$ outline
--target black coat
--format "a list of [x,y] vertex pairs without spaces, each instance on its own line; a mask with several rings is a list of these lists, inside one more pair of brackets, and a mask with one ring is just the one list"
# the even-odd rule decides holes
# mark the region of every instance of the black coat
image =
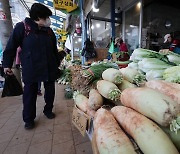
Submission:
[[58,56],[58,52],[56,44],[56,38],[54,33],[51,28],[43,27],[39,28],[37,24],[32,20],[30,18],[26,18],[25,20],[26,26],[27,24],[30,28],[30,32],[25,31],[25,27],[23,22],[17,23],[10,37],[5,50],[3,54],[3,67],[6,68],[11,68],[16,55],[17,48],[20,46],[23,49],[20,53],[20,58],[22,67],[22,71],[23,81],[26,82],[50,81],[54,81],[57,77],[57,71],[59,64],[60,66],[60,61]]

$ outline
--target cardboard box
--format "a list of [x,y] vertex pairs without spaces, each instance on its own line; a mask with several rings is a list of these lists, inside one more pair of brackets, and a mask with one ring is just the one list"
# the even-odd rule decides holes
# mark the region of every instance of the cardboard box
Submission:
[[91,121],[91,117],[86,114],[82,111],[75,105],[73,109],[72,120],[72,122],[75,126],[80,132],[84,137],[86,133],[88,130],[89,130]]

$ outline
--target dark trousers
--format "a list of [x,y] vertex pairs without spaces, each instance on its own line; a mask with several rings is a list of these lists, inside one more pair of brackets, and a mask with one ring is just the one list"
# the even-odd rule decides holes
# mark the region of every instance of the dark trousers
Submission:
[[[34,121],[34,120],[36,116],[36,104],[38,88],[38,82],[36,83],[24,83],[23,103],[23,118],[24,122],[30,122]],[[51,82],[47,81],[49,82],[44,82],[44,86],[45,90],[44,99],[46,104],[45,104],[43,113],[46,114],[50,113],[52,112],[54,99],[55,93],[55,81]]]

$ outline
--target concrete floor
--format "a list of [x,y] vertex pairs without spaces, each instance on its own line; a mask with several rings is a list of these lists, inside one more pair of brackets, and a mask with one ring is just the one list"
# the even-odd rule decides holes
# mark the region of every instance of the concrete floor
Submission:
[[66,100],[64,97],[64,86],[56,84],[56,92],[54,112],[56,113],[56,118],[51,120],[47,119],[42,112],[44,105],[44,101],[43,96],[38,96],[37,103],[37,116],[35,120],[36,124],[35,128],[31,130],[24,130],[24,123],[22,120],[22,96],[14,97],[0,98],[0,154],[92,154],[91,142],[90,142],[88,137],[83,137],[79,132],[73,125],[71,122],[71,118],[73,106],[73,100]]

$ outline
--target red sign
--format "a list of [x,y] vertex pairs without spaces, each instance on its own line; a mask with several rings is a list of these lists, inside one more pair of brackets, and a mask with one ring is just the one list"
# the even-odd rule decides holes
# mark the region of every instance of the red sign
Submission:
[[0,20],[6,20],[6,14],[2,11],[0,11]]

